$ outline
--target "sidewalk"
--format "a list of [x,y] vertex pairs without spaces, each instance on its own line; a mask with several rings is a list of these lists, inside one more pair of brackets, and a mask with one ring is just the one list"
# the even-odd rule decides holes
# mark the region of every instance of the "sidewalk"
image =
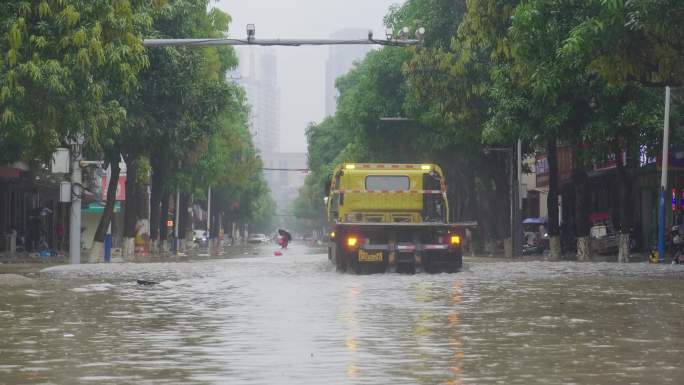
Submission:
[[37,273],[44,268],[67,263],[68,257],[64,255],[53,256],[49,257],[41,257],[34,253],[17,253],[11,256],[7,253],[0,253],[0,274],[17,274],[28,275]]
[[[191,260],[216,259],[236,257],[244,254],[248,249],[248,245],[223,245],[220,252],[210,255],[206,248],[194,248],[186,250],[176,255],[168,253],[160,253],[155,255],[139,256],[130,261],[124,261],[122,257],[120,248],[112,249],[112,258],[111,263],[148,263],[171,262],[183,262]],[[21,252],[13,255],[6,253],[0,253],[0,274],[17,274],[30,276],[35,275],[45,268],[69,263],[68,255],[61,254],[57,256],[41,257],[36,253]],[[84,264],[87,263],[87,250],[82,250],[81,258]]]

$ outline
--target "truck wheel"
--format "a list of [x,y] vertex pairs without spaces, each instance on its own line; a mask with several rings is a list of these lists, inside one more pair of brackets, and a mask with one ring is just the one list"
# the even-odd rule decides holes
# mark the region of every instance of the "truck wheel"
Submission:
[[423,268],[426,273],[431,274],[432,274],[436,272],[436,270],[432,265],[430,256],[423,256]]
[[354,262],[351,262],[351,267],[354,273],[358,275],[363,273],[363,266],[360,262],[356,261],[352,261]]
[[333,247],[333,252],[334,256],[333,257],[336,265],[337,271],[343,272],[346,271],[346,264],[345,257],[344,253],[341,253],[339,248],[337,244],[336,243]]
[[398,263],[396,266],[396,270],[398,273],[415,274],[416,271],[414,263]]
[[458,255],[452,265],[450,265],[447,272],[450,273],[455,273],[459,272],[462,268],[463,263],[463,259],[462,255]]

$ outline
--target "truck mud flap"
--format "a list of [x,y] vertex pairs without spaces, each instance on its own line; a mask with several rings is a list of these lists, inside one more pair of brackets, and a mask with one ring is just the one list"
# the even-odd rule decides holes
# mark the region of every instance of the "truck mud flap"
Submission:
[[430,273],[452,273],[460,271],[462,268],[463,262],[462,255],[459,253],[444,251],[435,251],[424,254],[423,259],[426,271]]

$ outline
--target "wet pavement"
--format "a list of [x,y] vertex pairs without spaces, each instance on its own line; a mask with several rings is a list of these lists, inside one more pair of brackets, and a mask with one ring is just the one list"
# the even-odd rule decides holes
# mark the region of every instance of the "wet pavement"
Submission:
[[[412,275],[385,274],[364,276],[337,273],[324,255],[296,244],[282,256],[273,256],[274,245],[244,252],[239,258],[168,263],[61,266],[46,269],[33,287],[3,288],[0,297],[0,384],[669,384],[684,384],[684,266],[633,264],[556,262],[511,262],[467,258],[464,271],[456,274]],[[138,279],[159,283],[151,286],[137,285]]]

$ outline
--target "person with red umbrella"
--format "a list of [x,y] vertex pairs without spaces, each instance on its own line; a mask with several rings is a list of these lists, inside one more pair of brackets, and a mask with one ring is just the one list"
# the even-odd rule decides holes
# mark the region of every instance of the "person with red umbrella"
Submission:
[[287,231],[279,228],[278,232],[280,236],[278,240],[278,242],[282,249],[286,249],[289,243],[290,241],[291,243],[292,238],[291,234]]

